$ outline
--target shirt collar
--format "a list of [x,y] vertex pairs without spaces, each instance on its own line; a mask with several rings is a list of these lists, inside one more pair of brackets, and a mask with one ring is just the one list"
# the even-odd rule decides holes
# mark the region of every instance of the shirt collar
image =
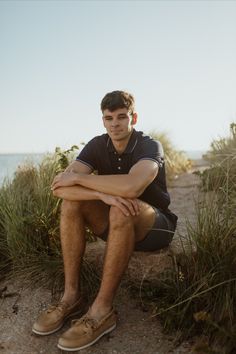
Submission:
[[[128,143],[124,152],[123,153],[123,154],[127,154],[132,153],[137,143],[138,139],[138,134],[134,128],[132,132],[132,133],[129,139]],[[110,137],[108,135],[107,143],[107,147],[109,152],[116,152],[116,150],[114,146]]]

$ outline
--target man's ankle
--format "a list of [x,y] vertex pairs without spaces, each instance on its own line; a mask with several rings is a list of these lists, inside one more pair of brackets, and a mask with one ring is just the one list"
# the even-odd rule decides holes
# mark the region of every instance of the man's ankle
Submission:
[[112,309],[112,305],[108,304],[94,304],[89,308],[88,315],[95,319],[100,320],[108,314]]
[[76,292],[78,291],[71,293],[64,293],[64,294],[61,299],[61,301],[63,301],[67,303],[67,304],[71,306],[78,301],[80,297],[81,297],[80,292]]

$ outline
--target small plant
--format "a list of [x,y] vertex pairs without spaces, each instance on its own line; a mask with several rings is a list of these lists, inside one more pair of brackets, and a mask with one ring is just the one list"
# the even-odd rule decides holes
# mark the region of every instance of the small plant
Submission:
[[56,147],[55,152],[57,158],[58,168],[56,172],[58,173],[64,171],[68,166],[71,161],[75,151],[80,149],[79,148],[77,145],[73,145],[70,149],[63,151],[60,147]]

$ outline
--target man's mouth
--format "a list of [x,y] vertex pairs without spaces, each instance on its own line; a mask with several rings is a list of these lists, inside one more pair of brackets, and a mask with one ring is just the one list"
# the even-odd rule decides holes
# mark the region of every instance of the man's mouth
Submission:
[[119,130],[111,130],[111,133],[118,134],[116,133],[121,133],[123,131]]

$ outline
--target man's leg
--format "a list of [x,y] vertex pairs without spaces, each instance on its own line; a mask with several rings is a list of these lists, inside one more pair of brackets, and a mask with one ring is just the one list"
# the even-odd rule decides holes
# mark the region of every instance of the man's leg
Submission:
[[74,314],[81,312],[83,306],[81,299],[79,285],[80,266],[85,249],[85,225],[92,225],[95,233],[103,233],[108,224],[109,207],[100,201],[73,202],[64,200],[62,204],[61,217],[61,239],[65,276],[65,291],[61,300],[55,305],[51,306],[46,310],[41,313],[36,321],[33,325],[32,331],[37,334],[42,335],[47,335],[55,332],[61,328],[68,317]]
[[89,310],[83,317],[73,323],[72,327],[61,336],[58,343],[58,347],[63,350],[76,351],[87,347],[93,344],[105,334],[113,330],[116,326],[117,316],[112,307],[114,298],[118,287],[120,283],[122,276],[126,269],[136,241],[141,241],[152,227],[155,219],[155,213],[153,208],[140,201],[141,213],[137,216],[124,216],[120,209],[112,206],[110,209],[109,226],[109,232],[104,263],[102,279],[100,289],[96,298]]
[[89,224],[95,233],[102,233],[106,228],[108,224],[109,207],[100,201],[87,201],[77,202],[62,200],[60,229],[62,252],[63,256],[65,280],[65,291],[62,300],[67,302],[69,304],[73,304],[78,299],[80,294],[79,284],[80,268],[85,249],[85,226]]
[[110,212],[110,225],[103,270],[103,274],[100,289],[96,298],[90,309],[89,314],[93,317],[99,319],[106,315],[111,310],[114,298],[122,277],[122,276],[127,268],[130,257],[134,249],[135,242],[143,240],[148,231],[152,228],[155,218],[155,213],[152,207],[145,203],[140,201],[140,214],[137,216],[126,216],[116,207],[111,207]]

